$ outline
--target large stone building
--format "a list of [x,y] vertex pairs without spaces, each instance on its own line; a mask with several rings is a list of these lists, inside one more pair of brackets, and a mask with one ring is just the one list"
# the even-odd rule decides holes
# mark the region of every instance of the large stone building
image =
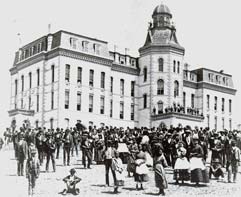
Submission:
[[153,21],[149,26],[147,35],[144,45],[139,49],[140,57],[134,57],[130,56],[127,49],[125,54],[120,54],[117,50],[109,51],[108,42],[64,31],[60,31],[46,35],[20,48],[16,53],[13,67],[10,69],[11,77],[11,102],[9,114],[12,118],[12,123],[21,126],[23,122],[36,126],[55,127],[70,127],[75,125],[77,121],[81,121],[85,126],[94,125],[98,127],[104,125],[139,127],[143,126],[150,127],[163,125],[174,126],[182,125],[199,126],[221,129],[225,128],[232,129],[232,101],[236,92],[234,88],[231,75],[225,73],[204,68],[190,70],[190,66],[184,62],[185,49],[180,45],[177,39],[175,27],[172,22],[172,15],[168,7],[162,4],[156,7],[152,15]]

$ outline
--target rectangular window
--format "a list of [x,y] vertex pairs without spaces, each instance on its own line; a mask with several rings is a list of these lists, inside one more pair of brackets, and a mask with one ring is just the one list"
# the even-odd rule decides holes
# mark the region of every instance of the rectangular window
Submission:
[[225,110],[225,100],[226,99],[222,98],[222,112],[226,111]]
[[210,107],[210,95],[207,95],[207,108],[209,111]]
[[194,108],[195,106],[195,95],[193,94],[191,94],[191,108]]
[[29,76],[29,87],[31,90],[32,86],[32,73],[30,71]]
[[124,119],[124,103],[122,102],[120,102],[120,119]]
[[113,93],[113,77],[111,77],[110,80],[110,92]]
[[105,86],[105,72],[101,72],[101,88],[103,88],[104,90]]
[[52,79],[51,82],[53,83],[55,80],[55,68],[53,64],[51,67],[51,75]]
[[110,100],[110,117],[114,116],[113,115],[113,102],[114,101]]
[[93,87],[94,83],[94,70],[90,70],[89,73],[89,86],[92,87]]
[[214,109],[216,112],[217,108],[217,97],[215,95],[214,100]]
[[105,104],[104,106],[105,102],[105,98],[102,96],[101,95],[100,102],[100,114],[104,114],[104,110]]
[[210,117],[211,116],[207,115],[207,127],[210,128]]
[[53,129],[53,121],[54,121],[52,117],[50,120],[50,129]]
[[36,112],[39,112],[39,94],[37,94],[36,97]]
[[82,83],[82,67],[78,67],[77,70],[77,83]]
[[120,79],[120,94],[123,95],[124,95],[124,79]]
[[40,69],[37,69],[37,86],[41,85],[40,84]]
[[65,90],[65,109],[69,109],[69,90]]
[[131,120],[134,120],[134,104],[131,104]]
[[21,98],[21,109],[23,109],[23,98]]
[[89,95],[89,112],[93,112],[93,95],[91,95],[93,94]]
[[16,78],[15,83],[15,97],[17,95],[18,91],[18,80]]
[[70,78],[70,65],[66,64],[65,71],[65,81],[69,82]]
[[215,116],[214,119],[214,127],[216,131],[217,129],[217,116]]
[[81,94],[79,91],[77,94],[77,111],[81,111]]
[[229,99],[229,113],[232,113],[232,101],[233,100]]
[[31,110],[31,96],[29,96],[29,105],[28,109]]
[[222,118],[222,128],[224,131],[225,127],[225,120],[226,119]]
[[22,86],[22,91],[24,91],[24,76],[22,74],[21,78]]
[[55,109],[54,108],[54,91],[51,91],[51,110]]
[[134,97],[135,95],[135,81],[131,81],[131,96]]
[[183,106],[185,109],[186,105],[186,94],[187,93],[183,92]]
[[229,128],[231,132],[232,129],[232,119],[229,119]]
[[147,108],[147,94],[144,94],[143,97],[143,107],[144,109]]

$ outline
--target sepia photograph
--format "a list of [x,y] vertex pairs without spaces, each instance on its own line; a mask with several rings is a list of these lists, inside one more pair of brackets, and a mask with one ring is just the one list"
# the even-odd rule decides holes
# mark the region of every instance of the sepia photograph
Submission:
[[196,196],[201,197],[238,197],[241,193],[241,120],[239,113],[241,109],[241,60],[241,28],[240,24],[241,12],[241,2],[237,0],[181,0],[20,0],[10,0],[0,3],[1,45],[0,100],[0,197],[46,197],[79,196],[83,197],[134,196],[149,197],[153,196],[184,197]]

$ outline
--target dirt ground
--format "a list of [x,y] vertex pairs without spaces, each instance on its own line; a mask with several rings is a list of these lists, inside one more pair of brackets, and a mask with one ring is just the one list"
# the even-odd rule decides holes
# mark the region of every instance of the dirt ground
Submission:
[[[81,163],[81,156],[77,157],[75,156],[71,158],[71,166],[63,166],[62,157],[56,161],[57,165],[57,169],[55,173],[52,172],[52,168],[51,164],[49,173],[45,173],[45,165],[41,166],[41,171],[39,179],[37,180],[37,184],[34,196],[39,197],[52,197],[63,196],[60,193],[65,187],[62,179],[69,174],[69,170],[74,167],[77,171],[77,175],[83,180],[78,185],[80,192],[79,196],[88,196],[92,197],[97,196],[110,196],[115,195],[120,196],[157,196],[158,189],[155,187],[154,180],[154,175],[151,169],[149,173],[149,181],[144,183],[144,190],[138,191],[135,188],[135,183],[133,177],[127,177],[127,173],[125,170],[125,185],[120,189],[120,193],[116,194],[113,194],[113,184],[112,175],[110,172],[110,179],[111,187],[105,187],[105,170],[104,165],[97,165],[93,164],[90,169],[84,169]],[[166,191],[166,196],[175,197],[186,196],[184,197],[195,196],[203,197],[208,196],[231,196],[236,197],[241,196],[241,175],[239,172],[237,183],[227,183],[227,176],[226,171],[224,180],[216,180],[212,179],[209,184],[196,187],[192,183],[188,182],[183,185],[176,185],[173,180],[173,173],[171,169],[166,169],[166,173],[168,181],[168,188]],[[26,177],[17,177],[17,162],[14,158],[14,154],[12,149],[4,148],[0,153],[1,162],[0,163],[0,183],[1,187],[0,197],[25,197],[29,195],[27,193],[28,189],[28,183]],[[72,196],[71,194],[67,194],[67,196]]]

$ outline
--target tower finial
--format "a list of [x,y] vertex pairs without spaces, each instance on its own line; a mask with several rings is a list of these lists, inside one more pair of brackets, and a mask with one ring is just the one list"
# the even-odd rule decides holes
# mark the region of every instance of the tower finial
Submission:
[[52,33],[51,32],[51,23],[49,23],[48,26],[48,34]]
[[21,48],[22,42],[21,38],[21,34],[19,33],[17,33],[19,44],[19,48]]

